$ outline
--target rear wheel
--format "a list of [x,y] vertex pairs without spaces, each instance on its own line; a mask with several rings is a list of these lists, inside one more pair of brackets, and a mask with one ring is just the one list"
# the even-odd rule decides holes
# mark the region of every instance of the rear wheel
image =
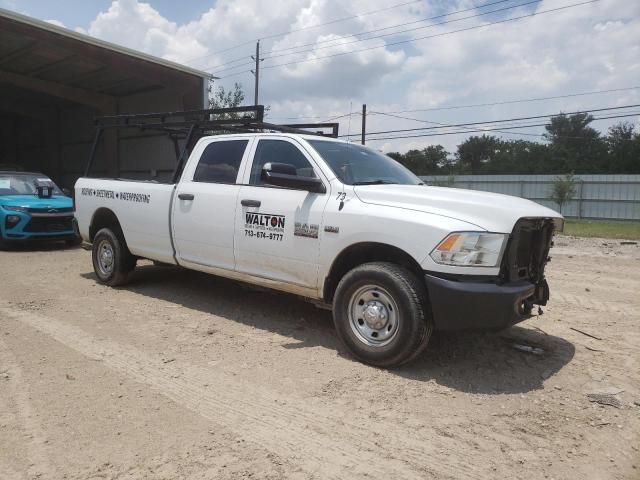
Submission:
[[136,259],[128,250],[123,240],[111,230],[107,228],[103,228],[97,232],[93,240],[92,255],[92,259],[95,273],[100,283],[111,286],[116,286],[121,285],[127,282],[129,273],[135,268]]
[[412,272],[396,264],[380,262],[364,264],[348,272],[339,283],[334,296],[333,311],[334,321],[338,335],[353,354],[362,362],[381,367],[394,367],[410,361],[422,352],[428,343],[432,330],[432,323],[429,313],[425,287]]

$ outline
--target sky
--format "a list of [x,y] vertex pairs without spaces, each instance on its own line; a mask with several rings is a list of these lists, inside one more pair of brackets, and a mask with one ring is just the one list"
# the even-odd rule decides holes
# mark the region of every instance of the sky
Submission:
[[[383,151],[402,151],[442,143],[450,153],[471,133],[424,136],[452,130],[432,129],[440,125],[480,122],[640,104],[640,0],[416,0],[283,0],[275,2],[256,0],[90,0],[0,0],[0,6],[83,33],[203,70],[222,77],[214,83],[227,89],[240,82],[246,94],[246,104],[253,103],[254,78],[250,71],[256,40],[261,39],[260,102],[270,107],[269,118],[275,122],[339,121],[341,133],[351,133],[355,142],[360,136],[362,104],[367,103],[367,132],[432,127],[426,130],[376,136],[421,135],[413,138],[369,140],[368,144]],[[615,122],[630,121],[638,125],[640,108],[628,107],[597,114],[601,116],[630,115],[625,118],[597,120],[592,126],[604,132]],[[505,138],[542,141],[543,126],[508,130],[486,132]],[[465,130],[493,128],[489,125]]]

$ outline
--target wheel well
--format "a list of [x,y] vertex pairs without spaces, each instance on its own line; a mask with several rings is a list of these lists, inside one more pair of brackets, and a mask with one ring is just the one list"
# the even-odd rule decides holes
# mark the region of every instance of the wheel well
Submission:
[[415,273],[420,278],[422,274],[422,269],[416,260],[410,255],[404,251],[396,247],[386,244],[371,242],[364,242],[352,245],[343,250],[334,261],[324,283],[324,300],[328,303],[332,302],[334,293],[339,282],[345,274],[354,268],[365,263],[374,262],[387,262],[400,265]]
[[89,230],[90,241],[93,242],[93,240],[98,231],[104,228],[109,228],[119,237],[124,240],[123,232],[117,217],[114,212],[106,208],[100,208],[94,213]]

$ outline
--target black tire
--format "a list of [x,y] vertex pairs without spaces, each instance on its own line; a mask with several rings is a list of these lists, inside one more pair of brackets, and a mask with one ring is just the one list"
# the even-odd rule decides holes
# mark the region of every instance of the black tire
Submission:
[[123,239],[109,228],[103,228],[97,232],[93,240],[92,251],[92,260],[95,273],[99,283],[111,286],[118,286],[126,283],[130,272],[135,268],[136,258],[129,251]]
[[[334,324],[339,337],[354,356],[363,362],[377,367],[392,368],[410,361],[416,357],[426,348],[433,329],[433,324],[428,306],[428,299],[425,287],[412,272],[398,265],[384,262],[374,262],[361,265],[348,272],[339,283],[334,296],[333,307]],[[385,323],[380,330],[374,330],[382,324],[377,322]],[[363,300],[369,295],[370,301]],[[350,314],[354,309],[358,314]],[[369,321],[374,322],[372,327]]]

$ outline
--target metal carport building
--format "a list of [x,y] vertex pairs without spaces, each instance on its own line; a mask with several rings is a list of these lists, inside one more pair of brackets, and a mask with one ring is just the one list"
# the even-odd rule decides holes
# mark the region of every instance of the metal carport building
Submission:
[[[207,90],[211,76],[207,73],[106,42],[0,8],[0,166],[8,164],[27,170],[40,171],[50,176],[62,186],[71,187],[83,170],[94,136],[94,117],[104,115],[202,109],[208,105]],[[176,161],[174,145],[167,137],[149,134],[124,134],[111,130],[105,132],[97,152],[94,173],[133,178],[163,178],[172,171]]]

